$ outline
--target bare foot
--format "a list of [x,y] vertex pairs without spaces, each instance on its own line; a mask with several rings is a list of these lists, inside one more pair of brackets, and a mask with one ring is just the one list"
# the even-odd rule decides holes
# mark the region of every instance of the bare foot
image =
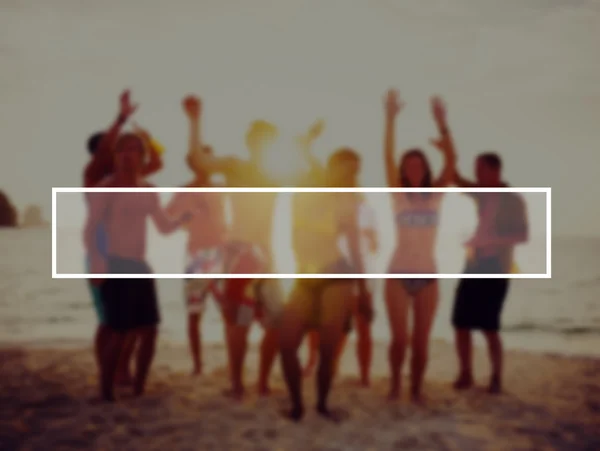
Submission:
[[347,412],[340,409],[330,409],[325,406],[318,406],[316,410],[319,415],[328,420],[334,423],[338,424],[349,418],[349,414]]
[[145,391],[145,388],[143,387],[135,387],[133,391],[133,396],[134,398],[138,398],[144,395]]
[[128,374],[120,374],[115,377],[115,381],[116,385],[121,386],[130,386],[133,384],[133,380],[131,376]]
[[502,392],[502,386],[500,378],[495,376],[492,376],[490,383],[488,387],[488,393],[493,394],[501,394]]
[[304,408],[301,406],[296,406],[289,410],[284,410],[280,412],[283,417],[292,421],[297,422],[298,422],[303,418],[304,414]]
[[240,401],[244,399],[245,391],[242,387],[241,389],[226,389],[222,391],[222,395],[228,398],[232,399],[236,401]]
[[114,396],[112,396],[108,397],[100,395],[102,396],[95,396],[91,398],[88,400],[91,405],[96,405],[110,403],[114,403],[116,400]]
[[457,379],[453,384],[453,388],[456,390],[464,390],[468,389],[472,387],[474,382],[472,376],[468,375],[462,375],[457,378]]
[[388,394],[387,399],[388,401],[393,402],[398,401],[400,398],[400,388],[392,388]]
[[426,398],[420,393],[414,392],[412,393],[411,394],[411,402],[416,405],[419,406],[425,406],[426,404]]
[[264,397],[268,397],[271,395],[271,391],[270,387],[262,385],[259,385],[258,390],[258,392],[259,396]]

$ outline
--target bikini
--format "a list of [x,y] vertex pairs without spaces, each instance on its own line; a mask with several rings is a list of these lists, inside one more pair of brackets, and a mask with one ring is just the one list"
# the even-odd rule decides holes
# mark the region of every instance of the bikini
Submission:
[[[434,228],[438,226],[439,218],[439,210],[437,202],[433,198],[428,198],[425,205],[411,205],[407,196],[408,205],[403,206],[400,211],[395,214],[395,221],[398,228]],[[397,279],[403,286],[407,293],[411,296],[418,294],[421,290],[435,282],[437,279],[412,279],[402,278]],[[393,274],[406,274],[414,271],[407,271],[395,266],[392,261],[392,266],[389,272]],[[430,202],[435,202],[435,206],[429,206]]]

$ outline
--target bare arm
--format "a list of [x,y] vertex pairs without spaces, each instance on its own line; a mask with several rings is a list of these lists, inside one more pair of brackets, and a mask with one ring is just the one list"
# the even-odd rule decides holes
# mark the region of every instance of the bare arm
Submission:
[[149,160],[145,165],[142,170],[142,176],[148,176],[158,172],[163,168],[163,161],[161,156],[157,150],[153,145],[151,140],[148,147],[149,151]]
[[168,234],[172,233],[181,227],[184,223],[188,221],[190,217],[190,213],[184,213],[182,216],[175,218],[170,217],[160,205],[160,202],[157,193],[152,193],[153,196],[151,209],[151,217],[158,231],[162,234]]
[[208,150],[207,146],[203,143],[201,129],[202,103],[198,97],[192,96],[187,96],[183,101],[183,106],[189,125],[188,152],[186,158],[187,166],[197,175],[204,175],[207,173],[219,173],[227,175],[238,161],[235,157],[216,157]]
[[384,160],[387,183],[389,187],[400,187],[401,183],[394,158],[395,146],[395,118],[400,111],[402,106],[398,93],[394,90],[389,90],[385,100],[385,119],[384,142]]
[[458,169],[455,169],[454,173],[453,178],[454,183],[459,187],[466,188],[475,188],[479,186],[476,183],[465,178],[458,172]]
[[94,186],[100,182],[102,178],[106,176],[112,166],[113,154],[113,150],[121,129],[128,119],[136,110],[138,106],[131,103],[129,91],[125,91],[121,94],[120,101],[120,109],[117,117],[102,138],[91,160],[86,167],[84,173],[84,186],[89,187]]
[[456,152],[452,137],[447,123],[445,106],[442,100],[436,96],[432,100],[432,113],[438,129],[439,138],[430,141],[444,156],[444,166],[439,176],[434,182],[434,187],[447,187],[453,180],[454,175],[456,171]]
[[346,236],[348,241],[350,254],[353,265],[358,273],[364,273],[365,267],[360,246],[360,233],[358,209],[358,203],[354,198],[354,193],[343,193],[340,197],[340,201],[338,205],[340,224],[343,232]]
[[304,135],[300,136],[298,140],[301,152],[309,166],[310,174],[320,175],[325,173],[325,169],[324,166],[317,157],[313,154],[313,145],[315,141],[322,134],[324,126],[324,121],[320,120],[314,123]]
[[[354,194],[348,194],[347,198],[341,199],[340,206],[342,210],[341,214],[341,218],[342,229],[346,236],[351,260],[357,274],[364,274],[366,270],[360,246],[360,231],[358,202]],[[357,281],[359,289],[358,304],[359,312],[367,321],[371,321],[374,316],[372,301],[365,279],[359,278]]]
[[136,123],[133,124],[134,131],[143,141],[148,152],[149,158],[142,169],[142,176],[148,176],[160,171],[163,167],[163,163],[161,155],[161,151],[158,147],[158,143],[155,141],[147,130],[141,127]]
[[105,272],[105,265],[104,260],[98,249],[96,240],[98,227],[100,226],[105,218],[109,200],[109,193],[95,192],[90,192],[88,200],[89,209],[87,221],[84,230],[84,245],[90,259],[91,272],[96,274]]

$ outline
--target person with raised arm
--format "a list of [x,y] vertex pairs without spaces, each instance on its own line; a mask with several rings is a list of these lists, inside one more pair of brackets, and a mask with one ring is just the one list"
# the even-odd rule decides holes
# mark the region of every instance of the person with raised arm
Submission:
[[[285,416],[297,422],[304,416],[304,406],[302,394],[302,373],[298,356],[298,350],[306,333],[316,329],[319,335],[319,363],[317,379],[318,394],[317,413],[336,422],[342,419],[340,415],[329,407],[328,400],[334,376],[336,363],[344,333],[357,302],[370,306],[371,300],[364,280],[333,278],[297,279],[285,308],[281,331],[281,356],[284,374],[292,406]],[[298,273],[309,274],[360,274],[365,272],[359,245],[358,207],[360,200],[356,193],[303,193],[294,195],[292,202],[293,222],[292,238]],[[312,181],[311,186],[334,187],[355,186],[360,166],[358,155],[350,149],[345,148],[337,151],[329,158],[323,178]],[[339,247],[340,236],[347,236],[350,258],[346,257]],[[357,298],[356,289],[360,292]]]
[[[372,308],[366,311],[356,309],[352,316],[356,325],[357,333],[356,353],[360,371],[360,384],[365,387],[370,386],[370,370],[372,359],[372,336],[371,332],[372,316]],[[359,206],[359,221],[361,253],[367,267],[373,266],[367,264],[370,257],[376,253],[378,248],[377,228],[375,222],[374,211],[362,196]],[[326,177],[326,168],[312,152],[312,144],[322,133],[324,126],[324,121],[316,121],[308,131],[300,137],[299,142],[301,151],[309,165],[309,179],[314,183]],[[308,344],[309,352],[308,359],[303,371],[305,377],[311,376],[317,367],[319,351],[319,332],[317,328],[308,333]],[[337,374],[342,353],[352,328],[352,322],[350,318],[346,328],[346,333],[340,343],[334,365],[334,374]],[[342,236],[339,241],[339,246],[346,257],[351,258],[346,237]],[[373,294],[373,283],[366,283],[370,293]],[[353,180],[355,184],[358,180]]]
[[[158,192],[94,192],[89,194],[90,211],[84,233],[85,244],[90,260],[91,274],[150,274],[151,270],[146,261],[147,219],[151,218],[160,233],[171,233],[187,220],[185,216],[174,221],[167,217],[160,206]],[[101,398],[107,401],[114,401],[115,375],[124,340],[128,333],[136,333],[139,343],[133,389],[136,396],[143,394],[148,373],[154,354],[159,318],[158,304],[154,281],[148,278],[138,279],[111,278],[104,280],[95,278],[91,281],[100,288],[105,323],[109,330],[107,343],[102,352]],[[115,146],[115,172],[97,186],[127,188],[152,187],[142,176],[143,161],[146,151],[142,138],[128,132],[119,137]],[[98,248],[97,233],[99,226],[104,228],[107,240],[106,249]]]
[[[108,131],[96,133],[89,138],[87,144],[87,149],[91,157],[84,170],[83,177],[83,186],[87,188],[95,186],[108,176],[114,172],[114,144],[119,135],[121,129],[137,109],[137,105],[132,103],[130,91],[126,90],[121,95],[119,101],[120,105],[117,117]],[[101,375],[102,351],[107,341],[109,331],[105,324],[100,291],[98,287],[90,282],[88,284],[92,297],[94,307],[98,320],[98,325],[94,340],[94,345],[96,360],[99,372]],[[130,368],[130,357],[135,343],[131,338],[127,338],[123,347],[123,352],[120,360],[116,378],[118,383],[125,384],[131,383]],[[144,165],[143,174],[147,176],[159,171],[162,167],[162,160],[160,155],[153,146],[149,146],[150,152],[148,161]],[[103,229],[100,225],[97,229],[97,244],[102,253],[106,251],[106,237]],[[89,267],[89,258],[86,256],[86,267]],[[149,138],[149,134],[138,127],[139,131],[143,131]]]
[[[500,318],[509,287],[509,280],[496,278],[486,279],[460,279],[455,296],[452,317],[452,323],[455,330],[455,344],[460,367],[458,376],[454,384],[455,389],[460,390],[470,388],[474,382],[472,366],[472,330],[481,330],[485,337],[492,369],[488,389],[489,393],[500,393],[502,389],[503,348],[499,331],[501,325]],[[527,242],[529,231],[525,201],[519,193],[503,192],[493,193],[468,193],[476,201],[478,212],[478,223],[474,236],[465,244],[469,252],[465,270],[466,274],[510,274],[513,263],[515,245]],[[469,181],[456,172],[454,179],[457,186],[469,188],[501,188],[509,186],[502,181],[502,160],[497,154],[490,152],[479,154],[475,162],[476,182]]]
[[[222,310],[226,324],[226,338],[229,356],[231,387],[225,394],[239,400],[245,395],[243,373],[249,329],[255,319],[261,323],[265,331],[260,348],[258,391],[262,396],[270,394],[269,378],[278,350],[278,328],[283,305],[281,289],[278,279],[236,279],[226,279],[220,295]],[[273,271],[272,236],[274,210],[277,193],[232,193],[230,197],[233,216],[228,238],[226,261],[227,272],[241,274],[265,274]],[[267,176],[262,166],[264,153],[277,138],[278,132],[274,125],[264,120],[257,120],[252,123],[246,135],[246,143],[250,156],[246,159],[229,156],[221,157],[205,152],[195,152],[189,156],[189,164],[196,170],[204,171],[210,174],[222,174],[228,187],[248,188],[277,187],[281,184]]]
[[[167,214],[176,217],[188,212],[192,217],[186,225],[187,237],[185,273],[189,274],[216,273],[224,273],[225,249],[227,230],[223,195],[219,193],[189,193],[175,193],[167,207]],[[200,375],[202,371],[202,353],[200,325],[209,293],[215,296],[214,279],[201,279],[191,278],[184,281],[188,316],[187,323],[188,337],[193,363],[192,375]],[[187,158],[188,163],[195,160],[194,156],[196,152],[212,152],[210,148],[202,144],[200,128],[201,100],[189,96],[183,99],[182,105],[189,122],[190,136]],[[194,173],[194,177],[185,187],[213,187],[208,173],[200,167],[190,166]]]
[[[432,278],[424,279],[399,278],[386,280],[385,293],[387,310],[392,334],[392,340],[389,350],[391,373],[389,400],[397,400],[401,394],[401,374],[409,336],[411,336],[411,397],[414,402],[422,402],[422,385],[428,358],[429,337],[438,303],[437,265],[435,259],[435,251],[438,229],[442,194],[429,192],[400,192],[392,194],[392,206],[395,219],[397,244],[390,263],[389,272],[393,274],[431,274]],[[440,137],[431,142],[444,156],[444,168],[437,178],[433,177],[428,160],[421,149],[410,149],[403,154],[398,165],[394,155],[396,150],[395,133],[395,119],[404,107],[396,90],[389,90],[385,100],[384,160],[388,186],[392,188],[421,188],[444,187],[452,182],[455,164],[455,157],[451,143],[451,138],[446,121],[446,110],[440,98],[432,98],[432,112]],[[412,332],[408,327],[408,318],[411,308],[414,316]]]

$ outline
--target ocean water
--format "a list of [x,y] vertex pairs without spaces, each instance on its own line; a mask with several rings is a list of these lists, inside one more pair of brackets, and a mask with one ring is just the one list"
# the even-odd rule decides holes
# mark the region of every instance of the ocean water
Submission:
[[[600,238],[554,238],[552,279],[513,280],[503,318],[506,347],[566,354],[600,355],[600,267],[597,262],[600,251]],[[51,278],[51,229],[11,230],[0,230],[0,342],[36,345],[41,344],[74,344],[92,341],[96,320],[85,280],[60,280]],[[158,284],[162,314],[161,339],[185,343],[185,314],[181,280],[159,280]],[[442,280],[440,305],[433,332],[434,337],[451,340],[450,314],[456,280]],[[214,303],[210,303],[203,325],[204,340],[215,342],[223,340],[222,325]],[[389,340],[389,329],[381,296],[381,281],[376,294],[377,317],[374,326],[375,339]],[[252,332],[252,340],[260,338],[260,329],[257,325]]]

